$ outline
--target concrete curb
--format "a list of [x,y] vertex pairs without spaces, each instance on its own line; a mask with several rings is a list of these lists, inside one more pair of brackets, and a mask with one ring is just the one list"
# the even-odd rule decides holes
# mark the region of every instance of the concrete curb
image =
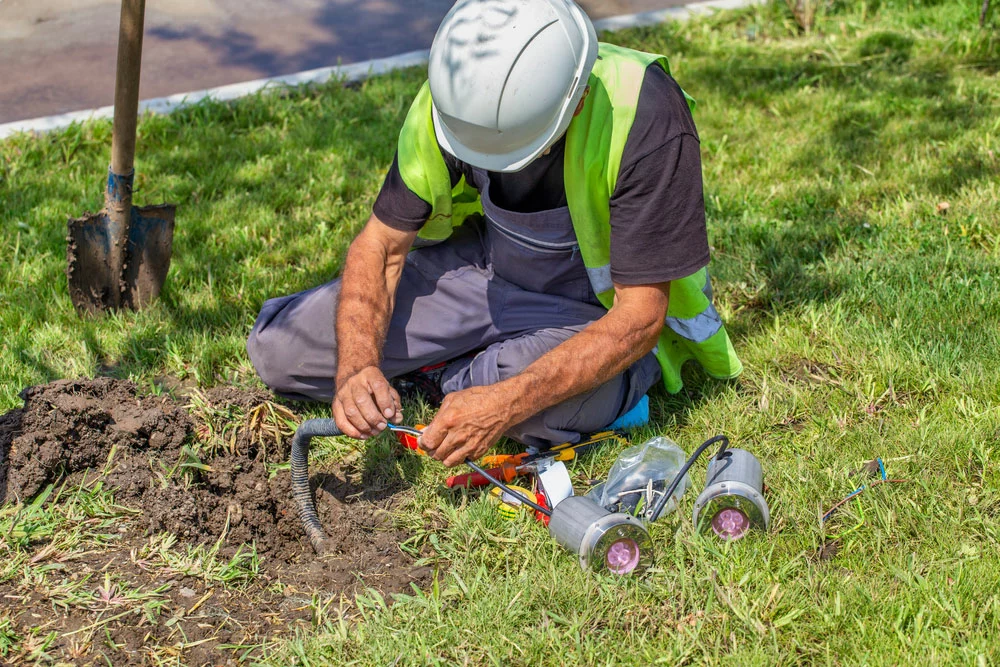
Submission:
[[[341,78],[346,82],[354,82],[395,70],[427,64],[429,50],[421,50],[347,65],[327,67],[286,75],[259,79],[202,90],[176,94],[140,102],[139,114],[147,112],[165,114],[206,100],[221,101],[232,100],[272,88],[288,87],[309,83],[322,83],[334,78]],[[708,0],[668,9],[605,18],[594,22],[596,29],[602,31],[655,25],[671,20],[684,20],[692,16],[718,10],[733,9],[759,3],[765,0]],[[0,140],[21,132],[42,133],[67,127],[74,123],[113,117],[113,105],[98,108],[0,124]]]

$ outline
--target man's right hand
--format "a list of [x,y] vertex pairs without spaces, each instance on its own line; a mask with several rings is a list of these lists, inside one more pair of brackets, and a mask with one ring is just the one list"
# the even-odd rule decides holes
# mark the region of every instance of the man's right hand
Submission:
[[401,232],[383,223],[373,214],[360,234],[354,239],[347,253],[335,323],[337,345],[338,371],[335,380],[336,393],[332,405],[333,418],[342,432],[350,437],[362,439],[375,435],[386,428],[387,421],[402,421],[399,393],[392,389],[378,366],[379,352],[383,348],[392,312],[394,296],[410,249],[417,232]]
[[342,380],[338,380],[336,393],[332,405],[332,413],[338,427],[346,436],[358,439],[364,439],[376,435],[386,428],[388,421],[398,422],[402,421],[401,403],[399,395],[389,384],[378,367],[368,366]]

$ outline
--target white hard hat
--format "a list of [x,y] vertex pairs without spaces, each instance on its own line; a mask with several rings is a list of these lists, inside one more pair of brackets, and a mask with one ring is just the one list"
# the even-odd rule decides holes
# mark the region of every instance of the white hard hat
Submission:
[[431,46],[429,65],[429,82],[433,105],[433,121],[438,142],[447,151],[468,164],[491,171],[512,172],[523,168],[559,139],[566,130],[585,89],[598,51],[597,34],[587,15],[571,0],[459,0],[445,17]]

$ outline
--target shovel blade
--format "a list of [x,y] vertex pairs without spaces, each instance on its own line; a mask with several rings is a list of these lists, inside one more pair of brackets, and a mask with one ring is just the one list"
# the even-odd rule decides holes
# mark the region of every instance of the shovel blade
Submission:
[[150,303],[159,295],[169,269],[176,207],[170,204],[141,207],[131,207],[130,226],[124,265],[120,275],[112,275],[109,261],[112,245],[117,241],[106,211],[68,220],[67,273],[71,301],[79,313],[98,313],[122,307],[138,309]]
[[123,269],[124,291],[122,301],[124,306],[136,310],[147,305],[158,297],[163,286],[169,269],[172,253],[172,245],[176,207],[172,204],[163,204],[132,208],[132,220],[126,257],[126,263]]
[[69,219],[68,224],[67,249],[67,275],[71,299],[77,311],[92,313],[100,312],[114,307],[114,297],[113,290],[117,289],[118,280],[111,280],[109,265],[109,257],[113,242],[106,213],[103,210],[95,214],[88,214],[82,217]]

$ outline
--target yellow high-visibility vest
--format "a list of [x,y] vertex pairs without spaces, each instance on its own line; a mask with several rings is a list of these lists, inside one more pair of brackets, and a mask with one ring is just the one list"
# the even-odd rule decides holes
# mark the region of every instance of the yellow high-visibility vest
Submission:
[[[667,58],[603,43],[589,79],[590,89],[580,113],[572,120],[567,131],[564,164],[564,183],[568,206],[580,250],[595,294],[606,309],[613,305],[614,291],[610,268],[610,199],[616,186],[622,155],[635,115],[641,87],[647,67],[656,62],[669,73]],[[736,377],[743,369],[714,304],[707,269],[703,268],[687,277],[670,281],[668,314],[655,349],[666,389],[673,394],[682,389],[681,367],[689,358],[698,361],[710,376],[722,379]],[[429,85],[425,83],[418,93],[403,124],[398,143],[398,166],[405,185],[432,206],[432,212],[418,236],[427,241],[443,240],[471,214],[483,211],[478,193],[463,177],[454,188],[434,132]]]

